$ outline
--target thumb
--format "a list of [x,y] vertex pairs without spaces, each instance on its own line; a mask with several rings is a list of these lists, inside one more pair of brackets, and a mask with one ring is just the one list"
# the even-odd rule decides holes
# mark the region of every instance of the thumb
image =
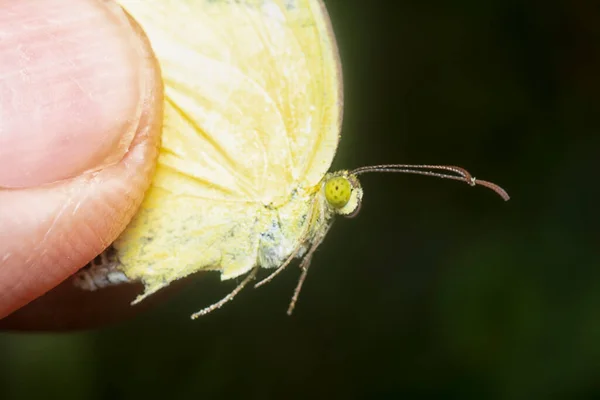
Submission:
[[147,41],[136,24],[112,1],[85,0],[1,1],[2,12],[0,16],[0,129],[0,319],[56,286],[98,254],[118,236],[133,216],[149,184],[158,149],[162,117],[162,86],[158,67]]

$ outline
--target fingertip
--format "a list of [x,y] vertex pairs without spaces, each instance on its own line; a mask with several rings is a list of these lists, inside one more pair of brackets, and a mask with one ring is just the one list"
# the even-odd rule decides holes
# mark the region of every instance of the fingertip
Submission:
[[104,249],[121,233],[136,211],[150,182],[157,156],[162,126],[162,115],[163,93],[159,67],[147,39],[138,25],[125,16],[133,28],[137,48],[141,55],[140,60],[139,78],[144,82],[137,104],[141,105],[134,124],[122,124],[124,138],[129,134],[132,138],[124,155],[118,161],[96,171],[84,173],[76,177],[46,185],[21,189],[0,189],[0,319],[61,283]]

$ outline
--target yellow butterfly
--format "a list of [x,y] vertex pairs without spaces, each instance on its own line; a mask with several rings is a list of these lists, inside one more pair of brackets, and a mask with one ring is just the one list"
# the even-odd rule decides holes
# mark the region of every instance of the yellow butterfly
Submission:
[[79,286],[90,289],[124,281],[142,280],[146,289],[134,304],[178,279],[199,271],[220,271],[222,281],[246,275],[236,288],[220,301],[192,315],[194,319],[222,306],[254,279],[260,268],[272,269],[273,273],[255,286],[268,282],[295,258],[301,258],[302,273],[288,310],[292,312],[313,255],[330,228],[336,214],[353,216],[359,209],[363,193],[357,177],[366,172],[404,172],[448,178],[489,187],[508,200],[508,195],[495,184],[476,180],[463,169],[449,166],[382,165],[328,173],[339,139],[343,103],[341,69],[335,40],[325,7],[320,0],[118,0],[124,9],[133,16],[146,32],[162,68],[166,99],[162,145],[153,183],[136,217],[99,262],[79,274]]

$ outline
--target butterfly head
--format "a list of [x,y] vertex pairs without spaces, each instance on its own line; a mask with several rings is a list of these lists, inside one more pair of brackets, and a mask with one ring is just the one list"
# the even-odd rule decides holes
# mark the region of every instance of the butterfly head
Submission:
[[324,180],[323,191],[328,205],[332,208],[335,213],[349,217],[355,216],[359,211],[362,199],[363,191],[356,175],[346,171],[340,171],[328,175]]

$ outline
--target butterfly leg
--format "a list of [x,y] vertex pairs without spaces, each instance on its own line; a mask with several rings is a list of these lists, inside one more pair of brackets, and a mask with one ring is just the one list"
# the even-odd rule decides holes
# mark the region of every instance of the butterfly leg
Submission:
[[111,246],[72,276],[72,281],[75,286],[83,290],[92,291],[103,288],[130,282],[126,275],[118,269],[119,263],[116,258],[114,249]]
[[205,315],[221,307],[226,303],[230,301],[250,282],[256,277],[258,270],[261,267],[257,265],[257,266],[253,268],[238,286],[232,290],[229,294],[219,301],[191,315],[191,319],[196,319],[201,316]]
[[269,282],[283,270],[286,268],[297,254],[299,252],[295,251],[294,250],[288,257],[277,269],[268,276],[254,285],[255,288],[258,288]]
[[301,290],[304,282],[307,276],[308,271],[313,255],[317,249],[323,241],[331,227],[334,221],[331,221],[321,233],[316,237],[307,253],[302,260],[300,267],[302,271],[301,275],[299,279],[292,298],[287,311],[287,314],[291,316],[296,304]]

